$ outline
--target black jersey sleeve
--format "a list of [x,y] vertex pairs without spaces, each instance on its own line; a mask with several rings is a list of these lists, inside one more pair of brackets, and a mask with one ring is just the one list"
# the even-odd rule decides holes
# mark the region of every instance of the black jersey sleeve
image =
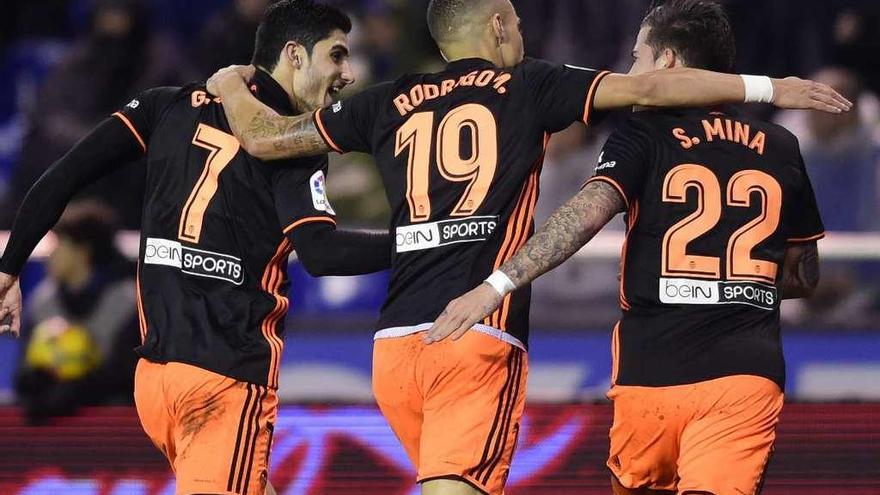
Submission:
[[76,192],[98,179],[141,157],[143,152],[142,148],[119,118],[109,117],[103,121],[46,171],[28,192],[21,205],[13,225],[11,235],[0,262],[0,271],[8,274],[17,275],[38,243],[58,220],[67,204]]
[[171,103],[181,88],[176,87],[157,87],[142,92],[119,111],[115,112],[113,116],[121,120],[128,128],[141,147],[144,152],[146,152],[152,133],[160,118],[163,110]]
[[524,79],[536,105],[536,114],[545,130],[551,133],[559,132],[578,120],[589,125],[598,122],[599,116],[593,110],[593,97],[600,82],[609,72],[564,65],[559,65],[536,59],[526,59],[523,63]]
[[326,176],[328,165],[326,156],[319,156],[287,161],[282,165],[275,165],[275,172],[273,176],[273,192],[275,205],[280,224],[286,234],[304,223],[318,222],[335,223],[335,213],[326,196]]
[[793,204],[788,205],[785,212],[785,222],[788,226],[787,235],[788,242],[807,242],[816,240],[824,237],[825,230],[818,207],[814,191],[799,150],[795,150],[798,157],[798,169],[800,178],[799,185],[795,191]]
[[646,176],[650,168],[653,146],[653,142],[650,136],[650,129],[643,123],[633,117],[619,127],[609,136],[600,153],[594,175],[587,183],[598,180],[606,182],[615,187],[621,195],[628,208],[632,201],[640,196]]
[[373,232],[336,229],[335,213],[327,198],[326,187],[327,160],[325,156],[299,160],[277,168],[274,179],[274,198],[278,215],[284,231],[297,253],[298,259],[309,273],[314,276],[341,275],[354,275],[374,272],[390,267],[392,250],[390,237],[387,232]]
[[383,103],[387,103],[392,83],[383,83],[371,87],[351,97],[344,99],[324,108],[317,110],[314,114],[315,125],[324,140],[330,148],[339,153],[355,151],[369,153],[373,151],[372,141],[373,129]]

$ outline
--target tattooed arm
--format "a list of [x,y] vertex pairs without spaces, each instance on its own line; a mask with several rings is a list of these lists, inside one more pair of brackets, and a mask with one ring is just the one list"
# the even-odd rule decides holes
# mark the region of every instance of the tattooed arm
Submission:
[[518,288],[525,286],[543,274],[559,265],[573,255],[590,240],[617,214],[624,211],[624,202],[619,192],[605,181],[592,181],[570,200],[556,210],[542,227],[513,257],[503,264],[500,268]]
[[220,96],[224,110],[233,132],[248,153],[259,159],[268,160],[318,155],[327,153],[331,150],[317,131],[311,113],[294,116],[282,116],[255,98],[248,89],[245,80],[254,73],[252,68],[240,66],[233,66],[221,70],[208,80],[207,89],[213,94]]
[[783,299],[807,298],[812,295],[818,283],[820,276],[818,251],[816,241],[808,243],[798,244],[790,244],[785,251],[782,273],[778,285]]
[[[507,261],[500,268],[514,284],[517,289],[528,284],[541,275],[554,268],[572,256],[591,239],[617,214],[625,210],[625,201],[614,187],[603,181],[591,181],[577,195],[557,209],[533,237]],[[450,336],[456,340],[477,323],[493,312],[501,303],[503,299],[494,288],[484,283],[468,293],[450,302],[423,339],[428,343],[438,341]]]

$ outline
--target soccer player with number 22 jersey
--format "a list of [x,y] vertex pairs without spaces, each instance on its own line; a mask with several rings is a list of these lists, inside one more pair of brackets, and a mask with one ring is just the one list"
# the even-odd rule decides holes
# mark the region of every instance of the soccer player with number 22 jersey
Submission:
[[[612,387],[608,395],[615,403],[608,464],[615,494],[667,493],[737,495],[758,493],[771,451],[782,400],[784,366],[779,337],[779,300],[807,295],[819,280],[816,241],[824,235],[813,192],[794,136],[779,126],[724,109],[710,108],[639,109],[607,139],[594,173],[580,193],[556,211],[534,237],[483,284],[450,304],[427,335],[432,342],[471,333],[471,326],[503,304],[503,300],[575,253],[619,212],[626,212],[627,233],[621,260],[620,300],[623,316],[614,329]],[[631,75],[661,69],[667,73],[689,66],[728,72],[733,64],[734,42],[726,15],[718,4],[695,0],[677,0],[651,10],[643,22],[633,53],[635,60]],[[765,79],[744,76],[744,87],[756,100],[779,100],[778,88]],[[833,94],[836,103],[822,110],[848,110],[851,104]]]

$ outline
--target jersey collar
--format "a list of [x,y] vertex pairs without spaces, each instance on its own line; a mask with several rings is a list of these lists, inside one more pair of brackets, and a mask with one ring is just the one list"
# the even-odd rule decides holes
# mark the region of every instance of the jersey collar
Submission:
[[276,80],[269,74],[261,69],[257,69],[251,83],[251,89],[259,100],[266,104],[282,115],[295,115],[299,113],[294,107],[290,100],[289,96]]
[[446,69],[454,71],[472,69],[489,68],[493,68],[496,66],[491,62],[481,58],[466,58],[452,61],[447,63]]

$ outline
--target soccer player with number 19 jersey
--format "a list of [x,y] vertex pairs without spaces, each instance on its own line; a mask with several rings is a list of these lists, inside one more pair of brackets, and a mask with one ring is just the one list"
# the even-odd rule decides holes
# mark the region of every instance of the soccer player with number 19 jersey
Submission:
[[[465,339],[428,346],[421,340],[447,301],[479,282],[508,259],[530,236],[544,148],[550,135],[575,122],[593,123],[601,110],[641,103],[654,106],[703,104],[743,100],[742,82],[738,76],[691,71],[651,76],[626,76],[524,58],[516,11],[508,0],[433,0],[428,11],[429,28],[449,63],[443,71],[431,74],[409,74],[307,115],[292,118],[279,116],[252,98],[234,67],[211,78],[208,86],[220,94],[234,132],[250,152],[267,159],[327,152],[368,152],[376,158],[392,210],[392,226],[396,244],[391,282],[375,336],[373,386],[377,402],[417,468],[423,493],[502,493],[519,428],[526,384],[529,289],[505,297],[498,309],[476,323]],[[677,90],[685,83],[691,87],[686,94]]]

